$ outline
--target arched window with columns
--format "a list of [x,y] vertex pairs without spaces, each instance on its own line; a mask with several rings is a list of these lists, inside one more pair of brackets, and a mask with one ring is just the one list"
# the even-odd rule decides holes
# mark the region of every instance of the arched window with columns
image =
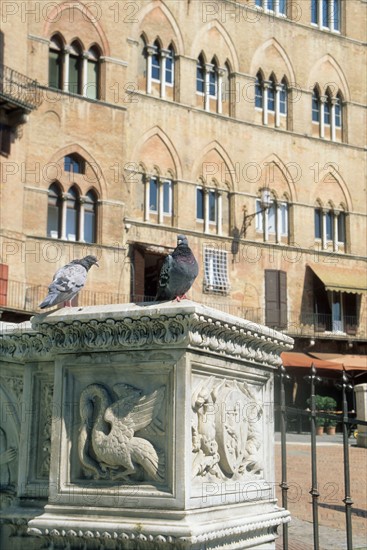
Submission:
[[208,64],[202,51],[197,60],[196,73],[196,83],[197,105],[209,112],[215,112],[219,114],[229,114],[229,108],[228,97],[230,93],[230,73],[229,75],[230,67],[228,60],[221,68],[215,55]]
[[289,240],[290,231],[289,214],[289,202],[287,197],[278,198],[273,192],[269,207],[263,209],[260,198],[256,199],[255,209],[256,215],[256,232],[261,233],[264,241],[284,242]]
[[146,45],[144,49],[144,54],[146,58],[146,92],[160,97],[164,99],[174,99],[175,71],[175,48],[173,42],[169,44],[167,49],[163,48],[158,37],[152,45]]
[[100,64],[101,50],[99,46],[94,44],[85,52],[80,40],[74,40],[70,45],[66,45],[61,35],[57,33],[50,39],[49,54],[49,86],[53,88],[61,89],[66,92],[74,93],[92,99],[99,99],[101,86],[100,77]]
[[[83,189],[83,181],[82,172],[79,171],[80,164],[71,164],[77,160],[81,160],[84,166],[85,162],[78,154],[70,154],[63,158],[63,174],[59,181],[53,182],[48,189],[47,220],[47,236],[56,239],[93,243],[97,241],[97,218],[98,194],[95,188]],[[67,185],[67,192],[63,192],[65,188],[60,181]],[[78,184],[74,183],[70,184],[70,180],[78,181]]]
[[324,206],[323,206],[319,200],[314,210],[314,233],[315,241],[319,241],[323,250],[330,248],[334,251],[346,251],[347,242],[346,241],[346,227],[347,213],[342,205],[338,208],[334,207],[331,202]]
[[262,124],[285,129],[287,128],[288,106],[288,94],[289,90],[286,76],[284,76],[280,82],[277,79],[275,74],[271,73],[269,79],[265,80],[261,70],[256,74],[255,85],[255,108],[262,111]]
[[204,185],[201,181],[201,184],[196,187],[196,222],[202,224],[203,233],[212,233],[222,235],[223,231],[223,191],[213,184],[213,186]]
[[323,96],[320,92],[319,85],[314,85],[312,97],[312,114],[313,134],[316,136],[333,141],[343,141],[343,111],[343,96],[340,90],[338,90],[335,96],[329,88],[327,88]]
[[145,188],[144,197],[145,206],[144,210],[145,212],[144,221],[155,221],[161,224],[172,224],[173,208],[173,179],[170,173],[166,178],[159,175],[143,175],[143,181]]

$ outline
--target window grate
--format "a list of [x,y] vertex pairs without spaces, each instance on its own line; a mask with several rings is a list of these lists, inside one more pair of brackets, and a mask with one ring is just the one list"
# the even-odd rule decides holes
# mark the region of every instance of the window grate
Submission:
[[228,276],[228,252],[208,247],[204,247],[204,274],[205,278],[204,283],[204,290],[208,292],[228,293],[230,286]]

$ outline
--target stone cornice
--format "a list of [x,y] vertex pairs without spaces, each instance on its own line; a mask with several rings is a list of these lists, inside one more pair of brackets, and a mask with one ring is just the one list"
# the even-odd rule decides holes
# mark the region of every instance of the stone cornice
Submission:
[[0,336],[0,354],[3,358],[22,361],[39,359],[47,360],[60,353],[115,351],[129,349],[147,349],[171,346],[175,348],[187,348],[205,351],[276,368],[281,363],[280,354],[283,350],[291,349],[293,342],[291,338],[269,328],[195,303],[188,300],[180,303],[172,302],[148,305],[124,304],[78,308],[67,308],[33,317],[31,330],[27,329],[4,334]]
[[170,549],[173,543],[179,549],[192,548],[193,544],[205,544],[206,548],[217,548],[225,537],[231,537],[231,542],[226,541],[225,548],[229,550],[240,550],[245,544],[248,549],[253,540],[252,535],[258,544],[262,538],[281,525],[290,521],[290,513],[286,510],[279,509],[273,512],[263,515],[257,521],[252,518],[244,518],[242,524],[234,526],[229,525],[226,529],[215,529],[215,522],[212,530],[207,530],[205,525],[201,526],[204,532],[200,535],[183,535],[171,536],[166,534],[165,529],[159,534],[149,532],[149,528],[145,531],[137,531],[126,525],[123,529],[118,529],[115,522],[98,520],[96,525],[87,520],[83,530],[79,525],[69,520],[67,528],[65,520],[61,522],[41,517],[31,521],[27,532],[29,535],[50,539],[61,538],[70,544],[77,539],[96,539],[102,541],[107,540],[117,543],[110,548],[115,548],[121,541],[126,543],[133,541],[139,544],[155,544],[154,548],[160,548],[168,545]]

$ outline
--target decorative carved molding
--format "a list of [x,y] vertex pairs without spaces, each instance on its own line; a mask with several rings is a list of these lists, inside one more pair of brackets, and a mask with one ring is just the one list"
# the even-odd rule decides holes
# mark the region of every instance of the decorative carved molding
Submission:
[[33,325],[38,331],[26,332],[20,335],[0,335],[0,353],[5,357],[21,360],[35,358],[48,358],[57,352],[101,351],[127,348],[132,349],[147,346],[172,346],[188,345],[194,349],[200,349],[223,355],[245,359],[254,363],[262,363],[276,367],[281,364],[280,353],[285,349],[292,349],[292,339],[269,328],[222,314],[215,318],[220,312],[212,310],[213,315],[195,312],[166,315],[158,314],[156,310],[151,316],[142,316],[138,319],[122,315],[120,319],[106,317],[104,320],[90,319],[77,320],[78,314],[66,322],[53,318],[49,320],[43,316],[34,317]]
[[87,476],[96,479],[104,479],[123,480],[129,483],[139,481],[155,481],[162,484],[165,475],[164,454],[158,451],[154,445],[144,437],[136,437],[135,433],[145,429],[150,430],[150,434],[163,433],[158,423],[157,417],[164,401],[165,387],[162,386],[150,394],[143,394],[142,390],[126,384],[116,384],[112,390],[101,384],[91,384],[82,391],[80,398],[80,412],[82,423],[78,441],[79,457]]
[[[121,530],[112,530],[105,526],[101,525],[100,529],[80,529],[76,527],[72,529],[37,527],[28,527],[28,534],[39,537],[46,537],[50,539],[63,538],[65,542],[72,544],[75,539],[96,539],[100,541],[107,540],[115,543],[117,549],[122,542],[146,543],[148,548],[156,549],[162,546],[172,545],[176,548],[189,549],[192,545],[205,544],[205,548],[230,549],[251,548],[251,543],[256,540],[257,545],[263,537],[268,536],[268,540],[274,539],[268,533],[274,532],[279,525],[290,522],[290,514],[285,510],[281,510],[263,515],[259,521],[244,521],[238,526],[209,531],[201,535],[176,537],[163,534],[154,535],[145,531],[139,532],[127,529]],[[225,541],[223,546],[220,541]],[[231,537],[231,543],[227,538]]]
[[[257,421],[261,418],[263,411],[262,406],[253,389],[245,382],[240,383],[234,380],[217,379],[213,376],[208,380],[204,380],[195,391],[192,400],[193,417],[192,422],[192,449],[193,457],[192,472],[193,478],[199,477],[204,481],[214,478],[235,480],[247,478],[259,477],[263,469],[259,455],[259,451],[262,444],[262,438],[256,427]],[[249,420],[249,407],[256,408],[256,422],[254,417]]]
[[51,438],[52,417],[53,411],[53,390],[54,388],[53,383],[45,383],[42,386],[40,410],[41,415],[40,430],[40,440],[41,446],[39,470],[42,477],[48,477],[50,468]]
[[[23,391],[23,377],[21,376],[11,376],[1,375],[0,378],[1,380],[4,384],[14,395],[15,396],[18,403],[19,404],[21,403]],[[0,347],[1,349],[1,345],[0,343]]]

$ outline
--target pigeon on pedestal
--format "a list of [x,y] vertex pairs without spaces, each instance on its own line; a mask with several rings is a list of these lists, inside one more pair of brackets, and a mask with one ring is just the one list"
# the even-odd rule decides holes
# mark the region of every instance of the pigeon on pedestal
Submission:
[[63,302],[69,302],[70,306],[71,301],[85,285],[88,271],[95,264],[98,268],[97,257],[89,255],[81,259],[77,259],[72,261],[68,264],[58,270],[55,274],[52,282],[49,286],[48,294],[44,301],[38,306],[42,309],[50,307]]
[[177,240],[177,246],[173,253],[168,255],[165,259],[161,269],[158,285],[157,294],[155,300],[158,301],[180,300],[186,298],[185,294],[191,287],[198,274],[198,264],[191,250],[188,245],[188,239],[183,235],[178,235]]

